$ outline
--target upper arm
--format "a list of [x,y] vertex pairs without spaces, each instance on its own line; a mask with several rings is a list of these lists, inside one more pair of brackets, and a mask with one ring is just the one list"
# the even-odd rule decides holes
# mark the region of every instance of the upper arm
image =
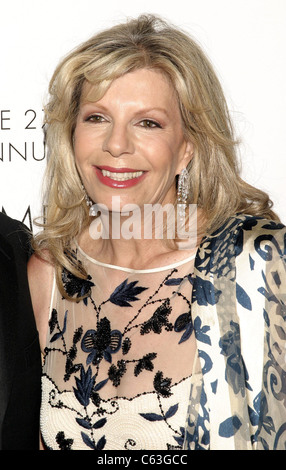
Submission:
[[30,291],[34,313],[37,327],[39,334],[40,345],[43,352],[46,345],[46,340],[48,325],[51,300],[54,275],[54,268],[49,262],[40,258],[33,254],[28,263],[28,278]]

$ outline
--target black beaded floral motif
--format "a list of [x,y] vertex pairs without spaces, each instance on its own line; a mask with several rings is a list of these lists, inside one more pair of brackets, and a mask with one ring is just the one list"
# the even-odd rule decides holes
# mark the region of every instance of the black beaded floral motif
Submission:
[[84,299],[84,302],[87,303],[87,297],[91,294],[91,289],[94,285],[94,283],[90,281],[91,277],[89,275],[87,279],[82,279],[77,277],[71,273],[64,269],[62,272],[62,280],[66,293],[71,297],[75,296],[79,298],[86,296]]
[[[62,280],[64,288],[68,296],[73,297],[76,295],[77,299],[83,298],[83,300],[87,305],[87,299],[91,293],[91,289],[95,284],[91,280],[91,276],[88,275],[86,279],[79,278],[64,268],[62,271]],[[72,250],[66,250],[65,254],[72,264],[76,264],[77,258],[76,251]],[[81,260],[77,262],[80,269],[82,266]]]
[[57,324],[57,313],[56,309],[52,309],[51,315],[49,320],[49,324],[50,334],[52,334]]
[[67,353],[66,365],[65,369],[66,373],[64,377],[64,381],[68,381],[71,375],[74,374],[80,370],[81,364],[74,364],[75,358],[76,360],[78,350],[77,348],[77,344],[80,340],[82,336],[83,332],[83,328],[81,327],[75,331],[73,338],[73,342],[72,345]]
[[128,353],[130,349],[132,344],[130,338],[126,337],[122,344],[122,351],[123,355],[129,354]]
[[86,360],[87,365],[91,363],[94,365],[98,364],[103,358],[110,363],[112,362],[111,354],[115,354],[120,349],[121,345],[122,335],[120,331],[116,330],[111,331],[110,321],[105,317],[99,320],[97,330],[89,329],[85,334],[82,340],[81,344],[82,350],[88,354],[87,361]]
[[134,369],[134,375],[137,377],[143,370],[152,371],[153,371],[154,367],[153,360],[156,359],[157,355],[156,353],[150,353],[144,356],[143,357],[143,358],[139,360]]
[[171,384],[172,380],[169,378],[165,378],[163,377],[163,373],[160,371],[158,371],[155,376],[154,381],[154,388],[158,393],[159,394],[166,398],[167,397],[171,396]]
[[112,382],[115,387],[117,387],[120,385],[120,381],[126,371],[126,363],[124,360],[120,360],[118,361],[117,362],[117,366],[113,365],[109,368],[108,375],[109,378]]
[[141,335],[147,334],[152,331],[157,334],[161,334],[163,325],[167,331],[172,331],[173,325],[168,321],[168,317],[172,310],[169,299],[166,299],[163,304],[158,307],[150,319],[143,324],[140,331]]
[[61,450],[65,450],[63,451],[71,450],[71,447],[73,443],[73,439],[66,439],[65,436],[64,432],[60,431],[57,435],[56,438],[56,442],[58,443],[60,451]]

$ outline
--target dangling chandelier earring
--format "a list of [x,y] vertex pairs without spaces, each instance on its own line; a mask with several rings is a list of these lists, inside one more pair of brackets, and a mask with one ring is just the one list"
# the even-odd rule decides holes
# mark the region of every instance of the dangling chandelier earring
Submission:
[[89,197],[83,184],[82,185],[82,189],[84,194],[84,198],[87,206],[90,207],[94,204],[93,203],[91,199]]
[[82,185],[82,189],[84,194],[84,198],[87,206],[88,206],[90,210],[89,211],[89,215],[91,216],[95,215],[94,212],[93,207],[94,203],[93,202],[88,195],[86,190],[83,184]]
[[185,167],[181,172],[178,179],[177,198],[177,207],[178,229],[178,234],[182,230],[184,233],[185,225],[185,221],[187,202],[189,194],[190,185],[189,180],[189,175],[188,171]]

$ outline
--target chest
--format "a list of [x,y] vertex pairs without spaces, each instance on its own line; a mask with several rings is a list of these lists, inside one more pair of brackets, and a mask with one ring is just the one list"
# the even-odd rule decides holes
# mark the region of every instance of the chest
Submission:
[[[73,388],[79,379],[79,371],[88,372],[92,379],[93,389],[101,399],[110,399],[115,396],[129,399],[147,392],[156,392],[168,395],[172,386],[191,375],[193,359],[196,347],[193,330],[191,306],[192,278],[189,265],[178,269],[172,269],[151,273],[131,273],[121,272],[116,275],[105,269],[90,269],[91,274],[86,282],[79,280],[78,290],[89,292],[87,297],[79,302],[67,301],[57,294],[53,300],[53,317],[50,322],[50,334],[47,347],[50,351],[46,359],[46,367],[50,369],[49,374],[55,375],[62,388],[68,386]],[[67,279],[65,288],[70,289],[69,283],[73,282],[73,290],[77,288],[75,279]]]

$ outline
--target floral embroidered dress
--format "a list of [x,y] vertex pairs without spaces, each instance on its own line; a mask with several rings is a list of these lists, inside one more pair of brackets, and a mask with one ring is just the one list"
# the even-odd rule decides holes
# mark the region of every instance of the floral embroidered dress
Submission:
[[89,274],[89,280],[79,280],[69,273],[63,272],[64,285],[67,292],[78,297],[88,293],[86,298],[77,303],[64,300],[55,288],[49,324],[49,336],[45,354],[43,381],[43,399],[41,423],[43,439],[49,449],[92,449],[102,450],[147,449],[181,449],[186,422],[192,365],[189,358],[194,356],[195,346],[191,316],[191,306],[192,274],[195,256],[166,267],[139,271],[104,264],[90,258],[78,246],[70,253],[84,264]]
[[[86,264],[91,277],[84,282],[64,272],[63,277],[67,293],[78,297],[87,293],[87,298],[75,304],[62,299],[55,288],[51,313],[43,374],[43,395],[41,417],[41,430],[47,447],[53,449],[177,449],[200,450],[285,449],[286,435],[286,229],[280,224],[257,218],[241,215],[229,219],[223,227],[210,237],[204,239],[197,252],[194,267],[191,259],[165,269],[148,272],[135,272],[119,271],[121,278],[113,275],[115,268],[101,265],[89,259],[77,248],[73,254]],[[115,286],[114,278],[120,281]]]

